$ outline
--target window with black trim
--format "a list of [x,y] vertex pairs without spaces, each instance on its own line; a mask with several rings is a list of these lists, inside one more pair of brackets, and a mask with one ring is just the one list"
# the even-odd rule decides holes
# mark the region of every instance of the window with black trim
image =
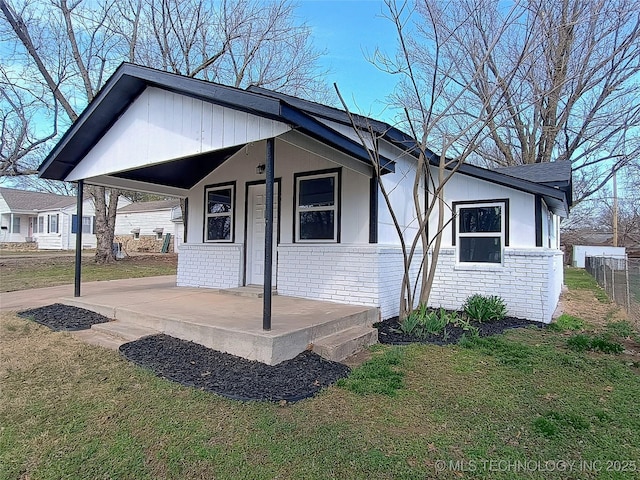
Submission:
[[234,202],[234,185],[226,185],[208,188],[207,187],[205,195],[205,242],[232,242],[232,237]]
[[296,242],[313,241],[338,242],[338,187],[339,181],[338,172],[331,173],[296,177]]
[[481,204],[466,204],[457,206],[457,219],[458,227],[457,232],[458,260],[462,263],[501,263],[505,236],[504,203],[483,203]]

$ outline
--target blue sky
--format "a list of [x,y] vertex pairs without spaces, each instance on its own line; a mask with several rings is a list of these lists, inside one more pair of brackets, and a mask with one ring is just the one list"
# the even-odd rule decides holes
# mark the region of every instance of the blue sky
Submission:
[[393,91],[397,78],[382,72],[368,62],[365,57],[367,53],[372,54],[378,46],[384,51],[394,53],[396,44],[395,30],[391,22],[383,17],[385,4],[378,0],[299,0],[298,14],[312,29],[313,41],[316,47],[327,52],[323,59],[323,67],[330,71],[327,79],[330,84],[337,83],[343,97],[352,111],[390,122],[393,113],[385,109],[384,99]]

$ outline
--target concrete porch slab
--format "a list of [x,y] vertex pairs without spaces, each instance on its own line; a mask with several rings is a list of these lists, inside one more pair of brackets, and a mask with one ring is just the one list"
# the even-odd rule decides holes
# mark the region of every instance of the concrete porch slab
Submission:
[[379,309],[375,307],[350,305],[282,296],[272,296],[272,328],[269,332],[262,329],[262,316],[263,302],[261,298],[230,295],[207,289],[178,287],[169,279],[165,282],[147,282],[142,278],[133,284],[113,285],[99,292],[93,290],[78,298],[68,297],[60,299],[61,303],[88,309],[125,323],[131,323],[176,337],[198,343],[214,349],[272,365],[294,357],[314,344],[317,340],[356,326],[370,326],[379,320]]

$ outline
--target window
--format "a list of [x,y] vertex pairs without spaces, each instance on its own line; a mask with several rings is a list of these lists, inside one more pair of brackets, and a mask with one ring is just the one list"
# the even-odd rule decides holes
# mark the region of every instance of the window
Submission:
[[339,170],[328,174],[308,175],[296,177],[296,241],[316,241],[339,242],[339,185],[340,181]]
[[505,243],[505,224],[508,213],[506,202],[487,202],[479,204],[454,204],[457,215],[458,232],[457,236],[458,252],[458,260],[462,263],[502,263],[502,250]]
[[37,230],[39,233],[43,233],[45,232],[44,225],[44,217],[42,216],[40,217],[38,217],[38,225]]
[[58,227],[58,220],[59,216],[60,215],[57,214],[53,215],[48,215],[48,233],[57,233],[59,232]]
[[232,242],[233,217],[234,213],[234,185],[227,185],[208,188],[205,191],[205,242]]
[[[94,227],[95,217],[89,216],[82,216],[82,234],[90,234],[94,232]],[[77,233],[77,215],[73,214],[72,217],[72,229],[71,233],[73,234]]]
[[20,220],[21,220],[19,216],[15,216],[13,217],[12,232],[15,233],[20,233],[20,228],[21,224]]

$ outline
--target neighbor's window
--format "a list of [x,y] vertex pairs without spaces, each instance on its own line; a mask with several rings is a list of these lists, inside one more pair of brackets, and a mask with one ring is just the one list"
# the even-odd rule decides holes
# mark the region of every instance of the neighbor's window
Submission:
[[83,216],[82,219],[82,233],[87,234],[91,234],[92,232],[92,228],[93,220],[91,216]]
[[296,205],[296,241],[315,241],[338,242],[338,172],[328,174],[298,177],[296,187],[297,192]]
[[39,217],[38,218],[38,229],[37,227],[38,233],[43,233],[45,232],[44,225],[44,218],[45,217],[41,216]]
[[20,233],[20,228],[21,224],[20,220],[21,220],[19,216],[14,216],[13,219],[12,232],[15,233]]
[[[94,227],[95,217],[91,216],[82,216],[82,234],[89,234],[93,233]],[[73,214],[72,217],[72,229],[71,233],[73,234],[77,233],[77,215]]]
[[48,215],[48,233],[59,233],[58,224],[58,220],[59,216],[60,215],[57,214],[53,215]]
[[479,205],[461,205],[457,207],[458,225],[458,236],[457,240],[459,257],[459,262],[468,263],[502,263],[502,250],[504,243],[504,204],[481,204]]
[[205,241],[210,242],[232,242],[232,236],[233,217],[234,207],[234,185],[223,186],[207,188],[205,198],[206,203],[205,224]]

